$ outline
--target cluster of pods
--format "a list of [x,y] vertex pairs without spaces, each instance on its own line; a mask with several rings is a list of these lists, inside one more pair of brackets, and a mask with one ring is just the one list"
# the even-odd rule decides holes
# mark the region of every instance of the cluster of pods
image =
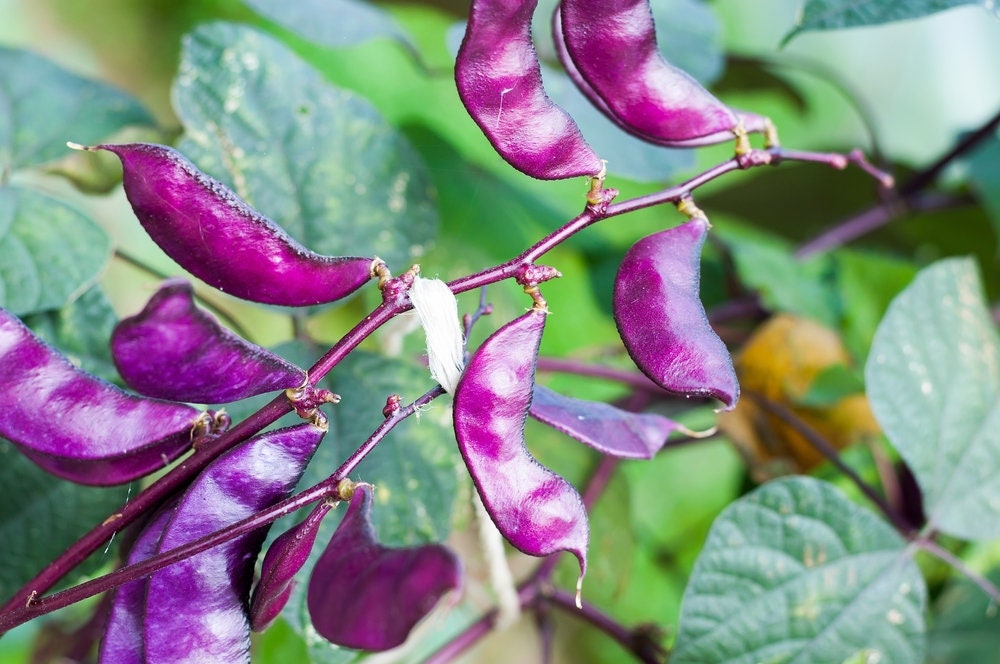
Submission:
[[[141,312],[118,323],[111,340],[112,356],[129,393],[80,370],[6,311],[0,313],[0,433],[45,470],[76,483],[116,485],[156,472],[228,425],[227,416],[189,405],[227,403],[267,392],[284,391],[305,423],[256,436],[211,462],[183,492],[147,518],[129,547],[128,562],[138,562],[230,526],[290,495],[327,429],[320,405],[338,398],[311,385],[306,371],[229,332],[195,304],[191,284],[180,278],[166,281]],[[545,279],[520,280],[534,302],[528,312],[499,328],[465,361],[463,343],[445,363],[430,357],[433,374],[454,397],[454,427],[460,453],[492,521],[514,547],[536,557],[567,550],[579,560],[581,582],[586,568],[589,528],[584,505],[574,486],[536,461],[525,444],[525,425],[530,416],[610,456],[650,459],[680,425],[659,415],[632,413],[558,394],[534,382],[536,361],[548,313],[537,283],[558,274],[544,269]],[[272,305],[305,306],[336,301],[388,271],[376,258],[315,255],[171,148],[147,143],[88,147],[112,152],[122,161],[124,190],[143,228],[171,258],[207,284],[241,298]],[[272,542],[255,585],[253,568],[267,532],[261,528],[117,589],[100,651],[102,662],[246,661],[251,629],[263,629],[279,614],[332,506],[322,501],[307,518]],[[562,0],[552,20],[559,54],[572,78],[594,104],[618,125],[636,136],[670,148],[737,139],[737,151],[745,149],[747,132],[771,132],[767,119],[731,110],[659,55],[647,0]],[[700,254],[710,224],[691,204],[688,222],[644,238],[627,251],[616,278],[612,310],[626,349],[641,372],[670,393],[716,399],[732,409],[739,391],[729,354],[708,323],[698,294]],[[546,97],[530,31],[535,0],[474,0],[455,71],[459,92],[470,113],[500,154],[516,168],[536,178],[603,177],[603,165],[569,116]],[[395,648],[438,601],[462,583],[457,557],[438,543],[399,550],[380,545],[370,519],[373,487],[343,480],[337,494],[351,505],[309,578],[307,602],[316,632],[338,645],[369,650]],[[412,303],[429,282],[411,276]]]

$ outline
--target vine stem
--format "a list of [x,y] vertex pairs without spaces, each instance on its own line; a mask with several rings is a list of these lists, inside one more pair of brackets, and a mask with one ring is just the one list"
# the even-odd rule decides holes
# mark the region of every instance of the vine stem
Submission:
[[363,444],[327,479],[250,517],[183,545],[133,564],[122,567],[110,573],[57,593],[32,601],[0,616],[0,634],[27,621],[143,577],[163,568],[268,525],[280,518],[322,499],[340,500],[338,486],[395,426],[444,393],[443,387],[437,386],[416,400],[387,417]]
[[[22,606],[46,592],[114,534],[129,525],[187,484],[211,461],[292,411],[291,403],[281,394],[261,409],[187,458],[130,502],[79,539],[18,591],[0,609],[0,626],[5,625],[9,613],[20,611]],[[729,172],[788,161],[821,162],[838,169],[846,167],[847,157],[834,153],[790,152],[774,146],[765,150],[752,150],[748,153],[725,161],[682,183],[659,192],[611,205],[588,206],[583,212],[512,260],[449,283],[449,287],[456,294],[515,277],[520,271],[569,238],[597,221],[665,203],[676,203],[690,196],[693,190]],[[327,351],[308,372],[310,384],[318,382],[365,339],[395,316],[412,308],[404,291],[386,299]]]
[[987,578],[970,568],[957,556],[934,541],[926,537],[920,537],[913,541],[917,546],[938,558],[962,574],[983,591],[990,599],[993,604],[1000,604],[1000,589]]

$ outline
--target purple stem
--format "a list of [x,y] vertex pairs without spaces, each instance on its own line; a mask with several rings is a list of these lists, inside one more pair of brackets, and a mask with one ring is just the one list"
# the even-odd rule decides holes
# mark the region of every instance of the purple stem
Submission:
[[440,386],[436,386],[415,401],[386,418],[366,441],[327,479],[299,493],[233,525],[137,563],[120,568],[110,573],[57,593],[33,600],[0,616],[0,634],[27,621],[143,577],[174,563],[190,557],[267,525],[310,504],[326,498],[339,499],[338,486],[395,426],[445,392]]
[[980,588],[990,599],[993,604],[1000,604],[1000,590],[987,578],[967,566],[964,561],[936,542],[926,537],[920,537],[914,541],[917,546],[938,558],[959,572]]
[[539,357],[537,361],[537,370],[543,372],[563,373],[609,380],[646,392],[652,392],[657,395],[664,396],[664,390],[651,381],[644,375],[636,371],[624,370],[606,366],[587,364],[581,361],[547,357]]
[[570,615],[595,627],[613,639],[632,654],[639,661],[649,664],[661,664],[666,658],[666,653],[655,640],[641,630],[628,629],[606,614],[585,602],[581,608],[577,608],[574,595],[560,589],[554,589],[542,595],[546,602],[561,609]]

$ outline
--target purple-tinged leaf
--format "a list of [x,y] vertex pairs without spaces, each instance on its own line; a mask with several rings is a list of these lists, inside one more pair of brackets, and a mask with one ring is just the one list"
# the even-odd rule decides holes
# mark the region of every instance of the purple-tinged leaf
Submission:
[[[99,649],[99,662],[110,664],[142,664],[146,661],[143,639],[143,627],[148,579],[144,577],[122,585],[116,590],[104,635]],[[133,544],[127,560],[130,565],[147,559],[156,553],[165,527],[174,514],[175,507],[171,506],[156,513],[149,522],[145,525]]]
[[683,427],[666,417],[650,413],[635,413],[622,410],[606,403],[581,400],[562,395],[536,383],[529,412],[532,417],[589,446],[604,454],[621,458],[650,459],[661,449],[670,433]]
[[[145,610],[144,638],[148,662],[230,662],[249,661],[250,631],[247,608],[255,560],[266,535],[267,528],[262,528],[151,574]],[[287,497],[295,486],[325,432],[323,428],[308,423],[262,434],[218,458],[201,473],[181,498],[173,517],[165,528],[157,551],[162,553],[226,527],[252,515]]]
[[81,484],[102,485],[121,484],[158,470],[185,451],[190,446],[192,429],[201,415],[190,406],[134,396],[79,369],[57,351],[34,335],[21,321],[5,310],[0,309],[0,431],[0,435],[11,441],[29,458],[50,473]]
[[569,75],[588,99],[611,120],[637,137],[668,147],[694,147],[735,140],[739,132],[762,132],[770,128],[767,120],[754,114],[735,112],[702,87],[694,78],[665,60],[659,50],[649,0],[562,0],[554,15],[553,30],[557,52]]
[[540,67],[531,36],[531,20],[538,0],[473,0],[464,39],[456,59],[455,75],[459,94],[466,108],[499,154],[515,168],[532,177],[548,180],[599,174],[604,165],[586,142],[572,118],[549,99],[543,88]]
[[498,330],[482,344],[470,361],[454,395],[454,422],[459,448],[488,513],[506,539],[519,550],[534,556],[544,556],[560,551],[569,551],[579,559],[582,578],[585,571],[589,529],[586,510],[578,493],[570,483],[536,461],[525,446],[524,430],[532,398],[536,359],[547,315],[543,310],[533,309]]
[[163,283],[139,314],[120,320],[111,338],[111,350],[115,364],[124,381],[135,390],[150,397],[196,403],[225,403],[272,391],[300,387],[306,383],[306,372],[262,348],[244,340],[219,324],[215,318],[195,306],[192,286],[185,279],[172,279]]
[[313,570],[308,589],[307,602],[311,619],[317,632],[332,643],[345,647],[374,651],[382,651],[402,645],[415,625],[431,611],[443,595],[461,585],[461,566],[455,555],[443,545],[435,544],[404,548],[390,548],[379,544],[370,516],[373,492],[371,485],[359,484],[355,489],[348,511]]
[[711,327],[700,299],[700,256],[709,225],[705,218],[696,217],[685,223],[641,239],[630,248],[619,267],[614,292],[614,318],[625,346],[638,368],[657,384],[670,392],[687,396],[708,396],[722,401],[728,411],[734,407],[739,395],[739,387],[730,355],[725,345]]
[[294,587],[294,577],[307,561],[313,546],[323,519],[334,505],[325,501],[317,505],[307,517],[274,540],[268,549],[263,561],[260,578],[254,590],[250,606],[250,623],[253,631],[263,631],[281,612],[288,600]]
[[333,301],[348,295],[370,279],[372,259],[356,257],[333,257],[318,255],[302,246],[272,221],[262,216],[222,184],[198,170],[191,162],[174,150],[161,144],[100,145],[89,149],[111,151],[122,160],[124,189],[137,217],[147,232],[166,254],[191,273],[211,285],[234,296],[262,303],[291,306],[315,305]]

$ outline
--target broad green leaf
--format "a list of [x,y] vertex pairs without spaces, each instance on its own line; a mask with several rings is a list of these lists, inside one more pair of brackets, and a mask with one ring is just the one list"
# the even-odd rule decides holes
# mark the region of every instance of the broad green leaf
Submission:
[[794,477],[771,482],[729,506],[715,521],[692,573],[682,604],[679,631],[671,664],[698,663],[754,664],[758,663],[839,664],[865,649],[882,661],[903,664],[922,662],[924,652],[924,609],[927,587],[903,540],[886,522],[850,501],[833,486],[808,477]]
[[0,305],[18,315],[59,308],[79,294],[94,281],[108,259],[111,246],[105,232],[88,217],[69,205],[40,192],[16,186],[0,186]]
[[790,33],[784,38],[785,42],[802,32],[813,30],[830,30],[875,25],[904,20],[918,18],[956,7],[968,5],[978,5],[989,10],[995,10],[994,0],[806,0],[800,10],[796,25]]
[[155,125],[154,120],[140,104],[128,95],[108,85],[78,76],[45,59],[26,51],[0,46],[0,172],[44,164],[70,154],[65,142],[72,141],[83,144],[96,143],[128,125]]
[[326,255],[376,255],[386,260],[396,273],[402,271],[433,239],[438,219],[432,189],[425,166],[406,139],[390,126],[367,101],[348,91],[335,88],[286,47],[264,33],[231,24],[215,23],[200,28],[185,37],[179,75],[173,89],[175,105],[187,131],[179,149],[309,248]]
[[118,375],[110,353],[109,340],[118,319],[104,292],[98,285],[85,292],[78,298],[60,309],[33,314],[24,318],[24,323],[39,336],[67,356],[72,362],[88,372],[111,382],[118,381]]
[[890,306],[877,331],[866,366],[866,383],[872,410],[888,438],[912,470],[922,490],[930,527],[967,540],[1000,536],[1000,352],[1000,340],[985,302],[977,270],[972,259],[944,259],[923,270]]
[[[1000,613],[983,590],[965,577],[949,583],[934,604],[934,622],[928,634],[928,661],[932,664],[1000,664]],[[1000,570],[994,569],[986,577],[995,585],[1000,583]]]
[[[53,477],[28,460],[8,441],[0,439],[0,539],[4,544],[0,548],[0,597],[8,597],[81,536],[116,510],[125,502],[130,487],[100,488],[86,487]],[[93,571],[103,562],[109,562],[113,554],[102,550],[92,557],[81,572]]]
[[969,161],[970,176],[973,187],[979,195],[982,204],[989,216],[996,235],[1000,240],[1000,137],[996,136],[991,140],[985,143],[973,154]]
[[260,14],[309,40],[325,46],[340,47],[355,45],[374,38],[385,37],[408,41],[407,37],[389,14],[381,8],[361,0],[299,0],[292,2],[281,0],[245,0],[246,4]]

